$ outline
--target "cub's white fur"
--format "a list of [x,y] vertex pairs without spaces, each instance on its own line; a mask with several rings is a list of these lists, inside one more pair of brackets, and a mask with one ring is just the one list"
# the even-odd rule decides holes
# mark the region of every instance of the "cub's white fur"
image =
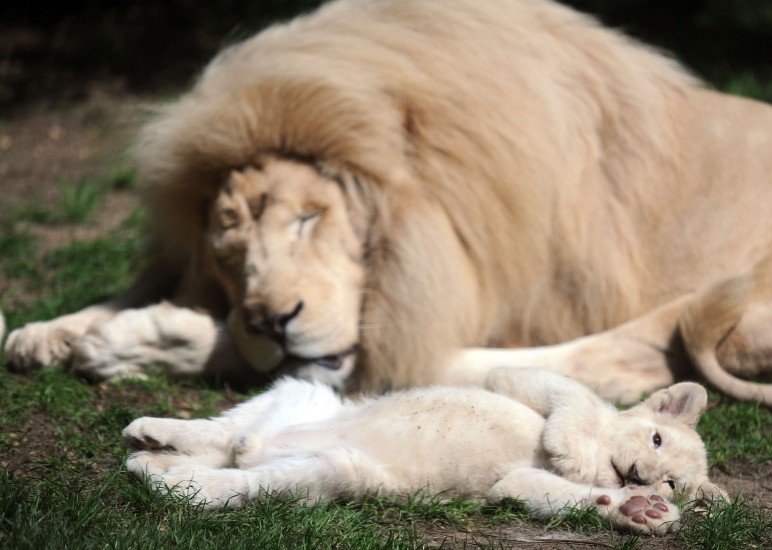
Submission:
[[507,497],[523,499],[537,517],[547,517],[568,506],[591,507],[610,519],[615,527],[663,534],[680,518],[678,508],[668,500],[675,488],[693,499],[722,494],[708,479],[705,449],[694,428],[707,402],[706,391],[696,383],[682,383],[658,392],[638,406],[621,413],[575,381],[544,370],[503,368],[492,371],[484,388],[436,387],[397,392],[373,399],[343,400],[325,385],[288,378],[277,382],[271,390],[211,420],[181,420],[144,417],[134,421],[122,432],[126,442],[139,450],[128,458],[127,468],[157,490],[185,495],[210,507],[237,506],[272,494],[301,497],[310,502],[339,498],[358,498],[370,492],[404,497],[422,489],[495,502]]

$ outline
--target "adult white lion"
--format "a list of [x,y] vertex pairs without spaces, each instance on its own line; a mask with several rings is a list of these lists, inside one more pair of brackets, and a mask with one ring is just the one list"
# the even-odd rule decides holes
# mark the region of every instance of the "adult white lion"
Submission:
[[[666,58],[561,5],[536,0],[342,0],[227,49],[210,64],[192,91],[165,109],[145,128],[138,146],[140,177],[153,221],[154,263],[135,291],[110,303],[14,331],[7,345],[7,357],[19,368],[62,363],[99,378],[141,373],[146,365],[161,362],[178,375],[237,367],[243,359],[259,370],[286,369],[341,384],[353,369],[350,388],[376,389],[443,382],[481,383],[492,365],[542,365],[580,379],[608,398],[629,401],[688,374],[690,356],[709,381],[734,396],[772,402],[771,388],[727,374],[755,374],[770,354],[770,268],[764,261],[772,239],[772,107],[709,91]],[[515,350],[468,349],[508,346]],[[229,330],[217,330],[227,316]]]

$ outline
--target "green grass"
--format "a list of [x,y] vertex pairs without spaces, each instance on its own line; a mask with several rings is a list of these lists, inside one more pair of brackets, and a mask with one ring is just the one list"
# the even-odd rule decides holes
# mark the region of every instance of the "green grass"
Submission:
[[98,203],[101,198],[102,191],[94,182],[84,181],[75,186],[59,185],[59,189],[62,201],[62,220],[71,223],[76,223],[86,221],[94,208]]
[[[142,235],[143,215],[139,213],[132,216],[114,234],[86,242],[76,241],[42,255],[38,254],[39,242],[29,231],[18,229],[21,224],[6,222],[6,229],[0,239],[0,276],[8,280],[8,285],[0,290],[0,302],[9,323],[14,326],[76,310],[94,302],[108,298],[126,289],[131,283],[132,272],[137,270],[137,254],[143,245]],[[23,300],[24,308],[15,307],[22,295],[35,295],[35,300]]]
[[724,505],[711,503],[703,513],[686,516],[683,529],[679,533],[680,538],[690,547],[708,550],[733,550],[739,548],[770,548],[772,544],[772,520],[767,512],[746,506],[743,498],[737,498]]
[[102,198],[104,191],[97,183],[87,180],[74,185],[69,185],[61,182],[57,185],[59,193],[59,203],[51,206],[44,205],[36,202],[31,203],[17,211],[13,216],[17,220],[49,225],[81,223],[88,220],[92,212]]
[[772,410],[756,404],[742,403],[720,398],[715,392],[711,395],[719,403],[705,414],[698,425],[698,430],[706,444],[712,463],[724,468],[729,461],[740,461],[753,463],[763,462],[772,460]]
[[58,183],[59,198],[58,203],[51,205],[45,205],[38,202],[31,202],[10,215],[13,222],[26,221],[38,224],[53,225],[82,223],[89,220],[94,210],[106,194],[111,191],[122,191],[134,189],[135,185],[134,171],[126,166],[119,165],[115,170],[102,177],[91,180],[83,180],[76,184],[70,184],[63,182]]

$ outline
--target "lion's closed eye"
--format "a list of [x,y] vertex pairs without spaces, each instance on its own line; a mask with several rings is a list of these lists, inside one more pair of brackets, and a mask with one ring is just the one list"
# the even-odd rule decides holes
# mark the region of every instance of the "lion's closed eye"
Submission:
[[237,226],[240,222],[240,217],[238,213],[235,209],[231,208],[225,208],[220,210],[218,215],[218,219],[221,229],[229,229]]
[[315,210],[302,214],[297,220],[295,226],[296,226],[297,236],[300,238],[305,238],[310,235],[320,218],[321,210]]

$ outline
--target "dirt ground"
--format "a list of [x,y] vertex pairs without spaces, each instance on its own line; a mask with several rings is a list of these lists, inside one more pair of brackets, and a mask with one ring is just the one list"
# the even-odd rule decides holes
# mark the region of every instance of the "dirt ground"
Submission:
[[[59,184],[77,184],[84,180],[99,178],[128,163],[130,144],[137,129],[147,116],[152,100],[128,94],[104,84],[95,84],[84,99],[63,104],[40,100],[20,107],[0,121],[0,214],[6,214],[31,203],[47,204],[59,199]],[[115,193],[108,196],[105,210],[112,212],[134,207],[134,194]]]

